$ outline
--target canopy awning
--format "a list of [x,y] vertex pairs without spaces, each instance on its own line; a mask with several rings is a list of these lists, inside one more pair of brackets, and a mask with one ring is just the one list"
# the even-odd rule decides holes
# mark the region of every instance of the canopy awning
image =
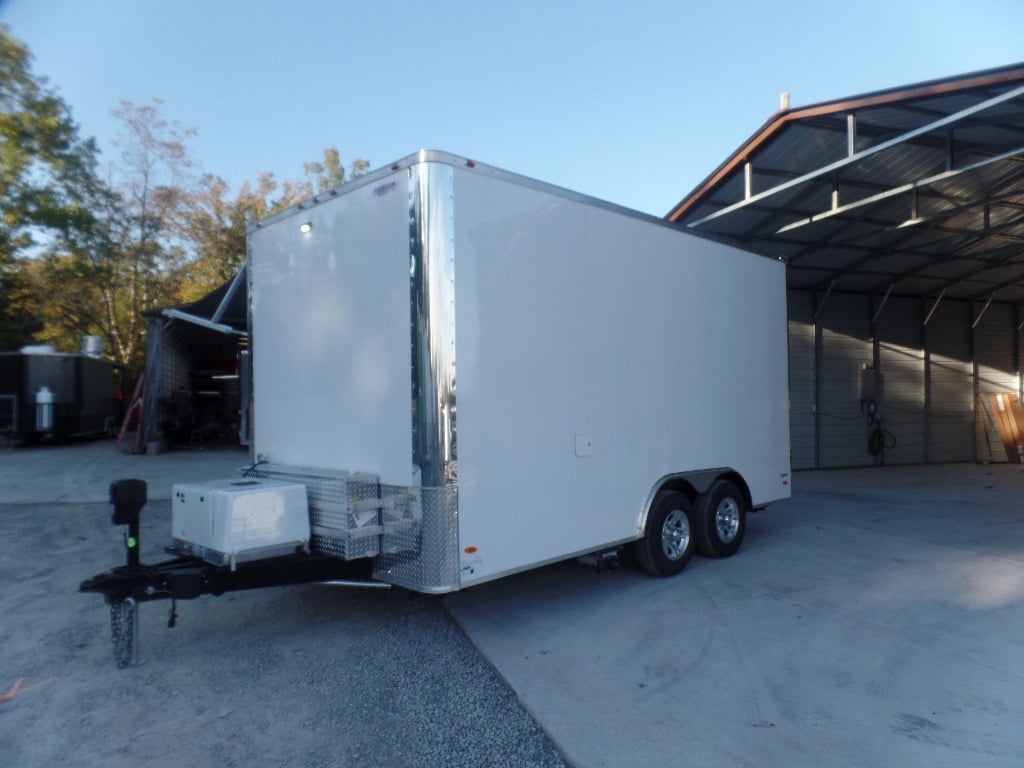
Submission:
[[666,217],[697,232],[725,238],[749,250],[787,260],[790,288],[861,293],[1024,303],[1024,64],[1011,66],[778,112]]

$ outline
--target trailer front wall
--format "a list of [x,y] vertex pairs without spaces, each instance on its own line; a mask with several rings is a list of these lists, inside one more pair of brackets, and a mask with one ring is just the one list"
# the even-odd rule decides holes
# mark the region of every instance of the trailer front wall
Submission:
[[533,565],[639,536],[649,495],[661,478],[680,471],[731,466],[745,476],[757,503],[788,497],[788,455],[784,281],[782,264],[699,239],[637,217],[576,201],[548,191],[457,168],[455,179],[456,336],[458,340],[459,529],[463,558],[463,586]]
[[393,174],[384,183],[364,185],[250,232],[250,301],[254,382],[254,456],[288,466],[335,468],[376,474],[385,482],[407,486],[412,478],[410,396],[410,267],[408,178],[404,172]]

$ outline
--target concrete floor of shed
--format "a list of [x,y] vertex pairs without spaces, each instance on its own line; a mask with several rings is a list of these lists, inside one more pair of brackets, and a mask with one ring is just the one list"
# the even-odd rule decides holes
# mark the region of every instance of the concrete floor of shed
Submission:
[[747,536],[739,555],[724,561],[696,557],[679,577],[654,580],[629,567],[603,574],[565,563],[473,588],[446,598],[447,608],[574,764],[587,767],[653,765],[716,767],[759,766],[1018,766],[1024,747],[1024,575],[1024,466],[1003,464],[906,467],[796,473],[793,499],[749,517]]

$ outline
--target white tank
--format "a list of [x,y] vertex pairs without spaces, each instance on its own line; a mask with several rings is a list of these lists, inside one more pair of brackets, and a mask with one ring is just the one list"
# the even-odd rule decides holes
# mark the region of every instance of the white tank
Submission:
[[54,393],[46,386],[42,386],[37,392],[35,396],[36,410],[36,430],[40,432],[50,432],[53,428],[53,413]]

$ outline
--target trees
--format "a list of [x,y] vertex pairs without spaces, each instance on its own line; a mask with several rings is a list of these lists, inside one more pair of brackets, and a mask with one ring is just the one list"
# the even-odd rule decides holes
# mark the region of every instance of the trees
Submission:
[[89,228],[91,217],[88,201],[95,168],[96,148],[92,140],[82,141],[66,105],[55,92],[47,88],[45,79],[34,76],[31,71],[31,57],[28,49],[11,36],[5,26],[0,25],[0,349],[15,348],[30,341],[42,325],[34,304],[32,283],[21,257],[41,249],[47,240],[56,236],[72,237],[75,231]]
[[320,160],[305,164],[301,180],[279,181],[267,173],[241,185],[234,196],[223,177],[198,171],[187,146],[195,131],[163,117],[159,99],[143,106],[123,100],[113,112],[123,125],[110,160],[101,167],[95,141],[80,139],[66,103],[30,70],[31,53],[0,24],[0,350],[13,349],[32,341],[50,343],[62,350],[76,349],[83,334],[102,335],[109,355],[136,373],[144,366],[145,311],[197,299],[235,275],[245,260],[245,235],[248,224],[364,173],[370,163],[358,158],[346,169],[336,148],[328,147]]
[[211,174],[203,175],[196,190],[184,201],[182,237],[193,255],[176,273],[179,297],[185,302],[197,299],[233,277],[244,263],[246,256],[246,231],[248,224],[296,203],[304,197],[302,186],[296,182],[278,182],[271,173],[263,173],[254,184],[247,181],[242,184],[236,196],[230,197],[230,185],[221,177]]
[[353,161],[348,173],[342,163],[340,154],[337,148],[329,147],[324,150],[322,161],[316,161],[304,164],[303,172],[307,178],[304,186],[305,196],[312,196],[326,191],[341,184],[364,174],[369,169],[369,161],[359,158]]
[[158,102],[141,106],[123,100],[113,114],[121,119],[123,130],[113,143],[119,154],[108,166],[105,181],[95,175],[86,189],[89,215],[82,225],[55,238],[30,268],[37,295],[37,312],[44,324],[35,337],[59,348],[74,348],[83,334],[100,334],[111,357],[134,372],[143,369],[146,325],[143,312],[178,301],[168,274],[187,260],[187,249],[176,235],[180,228],[180,212],[191,192],[191,162],[185,141],[193,132],[161,117]]
[[183,300],[187,301],[196,299],[233,277],[244,263],[246,250],[245,238],[248,225],[297,203],[365,173],[370,163],[364,159],[355,159],[347,170],[336,147],[324,149],[322,160],[304,164],[305,180],[280,182],[270,173],[261,174],[255,183],[244,182],[235,196],[231,197],[229,184],[219,176],[208,174],[203,176],[196,190],[185,201],[182,236],[193,255],[178,273],[178,289]]

